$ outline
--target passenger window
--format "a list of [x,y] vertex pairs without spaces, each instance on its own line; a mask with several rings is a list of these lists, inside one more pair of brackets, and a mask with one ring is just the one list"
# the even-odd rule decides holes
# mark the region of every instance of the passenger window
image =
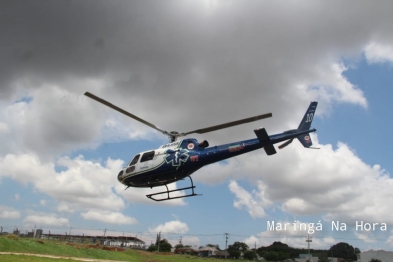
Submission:
[[142,157],[140,162],[143,162],[151,160],[154,158],[155,151],[152,151],[144,153]]
[[129,166],[134,165],[138,162],[140,155],[139,153],[138,156],[137,154],[131,162],[130,162]]

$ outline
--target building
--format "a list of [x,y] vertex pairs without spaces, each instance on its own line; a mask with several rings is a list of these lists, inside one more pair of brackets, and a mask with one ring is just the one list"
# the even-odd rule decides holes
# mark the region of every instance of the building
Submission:
[[318,262],[319,260],[319,258],[317,257],[312,256],[311,259],[308,255],[308,253],[306,257],[296,258],[295,259],[296,262],[309,262],[307,261],[314,262]]
[[16,228],[13,232],[13,234],[19,236],[20,234],[20,232],[18,228]]
[[356,255],[358,256],[357,261],[360,262],[368,262],[372,259],[378,259],[383,262],[389,262],[393,261],[393,252],[389,251],[379,250],[371,250],[363,252],[362,252]]
[[216,256],[216,251],[217,253],[218,249],[214,247],[206,246],[207,247],[200,248],[198,251],[198,256],[205,257],[212,257]]
[[[298,262],[307,262],[308,260],[308,256],[309,258],[308,254],[306,255],[302,254],[298,256],[301,258],[295,258],[295,261]],[[342,258],[332,257],[328,257],[329,262],[340,262],[345,259]],[[316,257],[312,256],[310,261],[313,262],[317,262],[319,261],[319,257]],[[367,262],[369,262],[368,260]]]
[[175,248],[173,252],[176,254],[187,254],[191,255],[198,254],[199,256],[198,250],[194,249],[191,247],[181,247],[179,248]]
[[42,234],[43,234],[43,230],[41,229],[37,229],[35,234],[35,238],[41,238]]
[[227,250],[218,250],[220,251],[216,251],[215,256],[217,258],[225,258],[225,257],[229,258],[229,254]]
[[51,234],[41,234],[41,238],[44,239],[62,241],[72,242],[79,243],[90,243],[103,245],[108,246],[128,248],[141,249],[146,249],[145,242],[135,237],[117,236],[87,236],[83,235]]

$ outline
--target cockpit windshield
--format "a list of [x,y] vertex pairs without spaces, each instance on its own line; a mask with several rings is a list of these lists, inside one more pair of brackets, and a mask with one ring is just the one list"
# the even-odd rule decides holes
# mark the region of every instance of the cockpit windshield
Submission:
[[129,164],[128,166],[134,165],[138,162],[140,155],[139,153],[138,156],[137,154]]

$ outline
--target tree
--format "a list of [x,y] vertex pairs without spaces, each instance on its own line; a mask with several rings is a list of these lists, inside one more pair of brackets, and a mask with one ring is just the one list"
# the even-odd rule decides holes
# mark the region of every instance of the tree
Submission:
[[291,248],[286,244],[279,242],[275,242],[269,246],[265,247],[261,247],[257,249],[257,253],[261,256],[265,258],[266,258],[266,253],[269,252],[276,252],[267,256],[270,257],[268,256],[278,257],[274,260],[283,260],[288,259],[292,257],[298,257],[298,254],[302,252],[294,252],[295,249]]
[[256,259],[256,255],[254,251],[248,250],[246,251],[245,251],[243,256],[245,260],[246,259],[248,260],[252,260]]
[[232,245],[229,245],[228,248],[228,252],[231,257],[236,258],[236,259],[240,257],[242,251],[244,252],[248,250],[248,245],[242,242],[236,242]]
[[185,247],[181,244],[177,244],[176,243],[175,248],[182,248]]
[[264,258],[269,261],[277,261],[279,258],[279,256],[277,252],[273,251],[269,251],[264,254]]
[[289,249],[289,246],[288,245],[283,243],[279,241],[275,241],[270,247],[270,249],[274,251],[283,250]]
[[160,241],[159,244],[159,251],[162,252],[171,252],[172,245],[165,239],[164,239]]
[[336,257],[340,257],[343,258],[347,260],[353,261],[357,260],[357,256],[356,256],[354,247],[346,243],[342,242],[332,246],[329,251],[329,254],[333,254],[335,258]]
[[157,250],[157,246],[153,244],[151,244],[147,250],[147,251],[152,252],[158,251]]

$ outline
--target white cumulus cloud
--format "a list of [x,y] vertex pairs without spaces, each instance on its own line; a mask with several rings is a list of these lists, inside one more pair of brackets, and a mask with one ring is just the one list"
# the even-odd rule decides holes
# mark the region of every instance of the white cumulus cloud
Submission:
[[245,207],[252,218],[261,218],[266,216],[265,212],[264,207],[268,207],[271,203],[264,195],[264,190],[265,186],[260,180],[258,184],[259,191],[255,190],[250,193],[240,186],[238,184],[236,181],[231,180],[228,187],[233,194],[235,194],[234,207],[241,209]]
[[[18,155],[9,154],[4,157],[0,158],[0,177],[9,177],[21,183],[30,183],[41,192],[50,196],[60,203],[65,202],[69,207],[78,208],[100,208],[110,210],[119,210],[124,208],[125,204],[121,197],[114,193],[112,189],[117,183],[116,175],[123,165],[123,161],[109,159],[105,162],[105,166],[94,162],[85,160],[80,156],[73,159],[66,157],[60,158],[56,163],[50,162],[42,163],[37,156],[28,154]],[[55,168],[55,164],[65,167],[65,171],[56,172]]]
[[187,232],[188,232],[189,228],[187,224],[183,222],[176,220],[174,221],[169,221],[152,228],[149,227],[149,232],[154,233],[162,232],[163,233],[178,233],[183,234]]
[[5,219],[16,219],[20,218],[21,215],[20,212],[11,207],[2,205],[0,205],[0,218]]
[[138,222],[135,218],[127,216],[119,212],[104,211],[96,210],[91,210],[84,213],[81,213],[81,215],[84,219],[89,220],[93,220],[105,223],[123,225],[130,225],[135,224]]
[[368,62],[370,63],[374,63],[393,62],[393,48],[391,44],[385,44],[376,42],[372,42],[366,46],[365,51],[365,56]]
[[66,227],[70,226],[68,218],[60,217],[56,214],[52,213],[32,212],[29,213],[23,221],[25,227],[44,226],[62,227]]

